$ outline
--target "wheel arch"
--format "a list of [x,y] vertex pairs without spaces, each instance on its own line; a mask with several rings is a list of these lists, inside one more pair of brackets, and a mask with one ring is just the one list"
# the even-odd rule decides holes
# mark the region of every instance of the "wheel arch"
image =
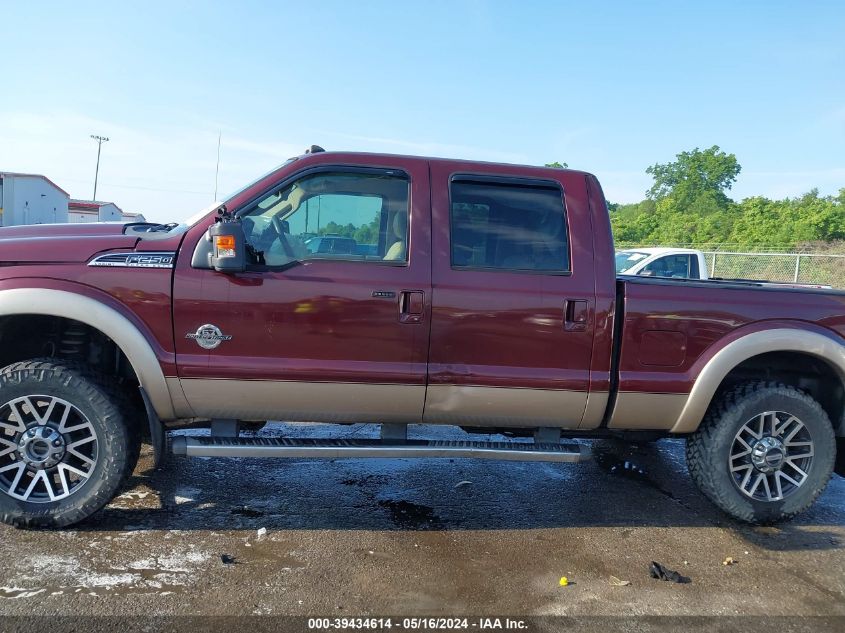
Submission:
[[[818,331],[795,327],[778,326],[744,334],[725,345],[706,362],[697,377],[685,405],[671,430],[672,433],[691,433],[697,429],[715,396],[735,372],[765,359],[786,358],[803,359],[813,359],[827,378],[838,381],[839,389],[845,389],[845,345],[830,335]],[[837,435],[845,435],[845,416],[841,410],[838,414],[830,416]],[[830,407],[826,407],[830,415]]]
[[160,419],[172,419],[176,416],[164,373],[158,358],[148,338],[135,323],[117,309],[96,298],[77,292],[52,288],[27,287],[0,289],[0,316],[39,315],[65,318],[75,320],[99,331],[112,340],[125,356],[137,377],[140,386],[148,396]]

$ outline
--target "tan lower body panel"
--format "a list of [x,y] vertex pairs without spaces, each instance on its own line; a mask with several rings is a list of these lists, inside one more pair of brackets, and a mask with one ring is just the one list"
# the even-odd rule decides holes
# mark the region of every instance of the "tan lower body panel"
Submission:
[[166,377],[166,383],[175,413],[175,418],[189,418],[196,417],[187,400],[183,391],[180,379],[177,377]]
[[217,379],[181,379],[181,386],[193,415],[198,417],[327,422],[356,422],[417,423],[421,421],[426,389],[424,385],[373,384],[349,383],[325,383],[290,381],[235,380]]
[[587,392],[537,389],[447,385],[428,385],[423,423],[478,426],[534,427],[541,426],[577,429],[583,417],[587,400]]
[[588,396],[583,419],[578,428],[586,430],[595,429],[599,427],[604,417],[609,399],[609,393],[605,392],[591,391]]
[[672,428],[690,396],[685,394],[627,392],[618,392],[608,428],[619,429],[667,430]]

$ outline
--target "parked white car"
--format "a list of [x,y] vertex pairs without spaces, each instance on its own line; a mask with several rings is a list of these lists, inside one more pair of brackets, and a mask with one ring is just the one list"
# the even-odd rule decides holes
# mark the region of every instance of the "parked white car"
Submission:
[[704,253],[694,249],[672,248],[638,248],[634,249],[617,251],[615,257],[616,271],[617,275],[636,275],[658,277],[702,279],[710,279]]

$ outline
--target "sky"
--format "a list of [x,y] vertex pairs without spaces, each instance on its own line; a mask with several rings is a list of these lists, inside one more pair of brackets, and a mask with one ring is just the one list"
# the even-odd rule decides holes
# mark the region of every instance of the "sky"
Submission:
[[0,0],[3,30],[0,72],[0,171],[44,173],[77,198],[91,199],[97,150],[92,134],[104,135],[97,196],[155,221],[180,221],[214,201],[218,133],[221,139],[218,199],[316,143],[328,149],[415,154],[533,164],[560,161],[598,175],[611,202],[638,202],[651,183],[646,167],[671,160],[681,151],[717,145],[737,157],[743,169],[730,196],[798,196],[814,187],[828,195],[845,186],[845,1],[576,2],[513,1],[321,2],[20,2]]

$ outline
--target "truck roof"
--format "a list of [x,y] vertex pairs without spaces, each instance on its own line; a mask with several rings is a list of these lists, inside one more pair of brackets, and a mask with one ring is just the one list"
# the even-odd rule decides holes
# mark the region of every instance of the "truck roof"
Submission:
[[[335,155],[349,158],[360,157],[372,159],[384,158],[389,159],[393,158],[418,159],[438,163],[469,163],[482,165],[516,167],[529,170],[547,170],[551,169],[562,172],[585,175],[589,173],[581,170],[566,168],[546,167],[542,165],[529,165],[525,164],[457,158],[447,158],[432,156],[371,152],[362,152],[334,150],[330,151],[317,152],[318,155],[331,156]],[[315,154],[308,153],[296,157],[289,160],[298,160]]]
[[538,176],[544,172],[546,179],[549,171],[560,172],[577,177],[592,176],[589,172],[565,168],[557,168],[541,166],[465,159],[455,159],[402,154],[340,151],[327,151],[311,146],[316,149],[291,158],[246,186],[225,197],[226,203],[236,206],[264,189],[276,180],[278,172],[294,162],[313,162],[318,165],[322,163],[330,163],[332,158],[336,157],[340,163],[347,161],[360,161],[364,158],[366,162],[375,163],[384,162],[383,166],[388,167],[395,159],[412,160],[423,160],[433,163],[469,166],[476,165],[526,172],[538,171]]
[[659,247],[645,247],[643,248],[632,248],[620,249],[619,252],[631,252],[646,253],[650,255],[659,255],[673,253],[698,254],[701,250],[685,248]]

